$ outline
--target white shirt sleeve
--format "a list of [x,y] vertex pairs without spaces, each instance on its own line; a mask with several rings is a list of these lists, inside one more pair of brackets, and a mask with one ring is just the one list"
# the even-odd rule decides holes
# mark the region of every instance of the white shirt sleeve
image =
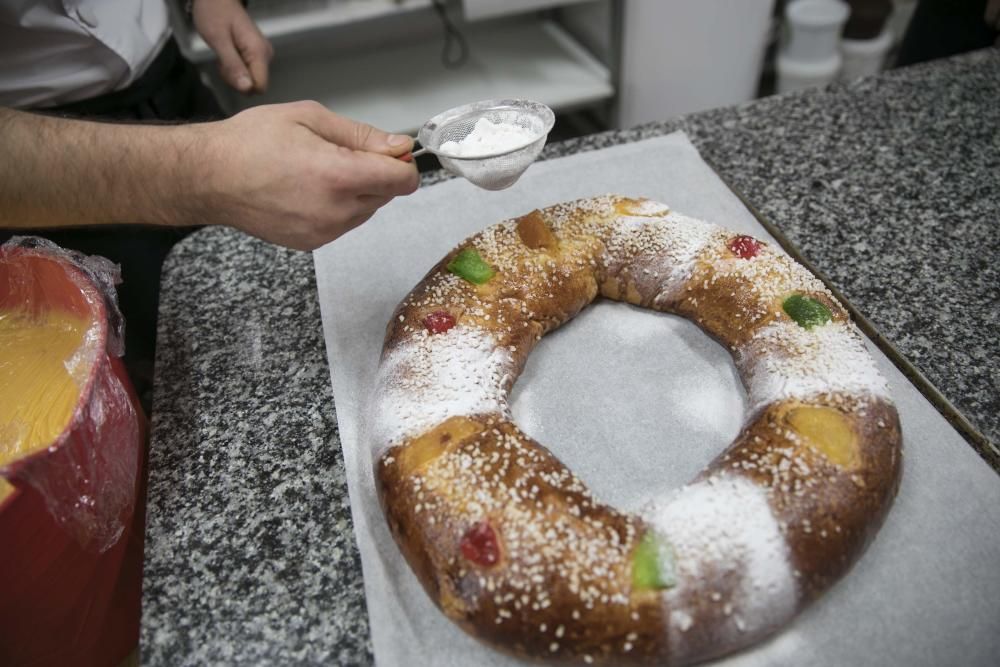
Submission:
[[171,33],[165,0],[0,0],[0,106],[19,108],[43,108],[87,99],[126,87],[142,74],[158,54]]

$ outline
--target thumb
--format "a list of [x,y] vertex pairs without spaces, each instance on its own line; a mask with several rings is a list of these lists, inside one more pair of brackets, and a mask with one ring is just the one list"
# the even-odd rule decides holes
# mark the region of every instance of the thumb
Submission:
[[355,150],[382,154],[393,157],[401,156],[411,151],[413,146],[413,139],[405,135],[387,133],[368,124],[357,122],[329,111],[317,103],[311,103],[305,116],[302,120],[304,124],[324,139],[337,145]]
[[253,80],[231,37],[227,31],[226,38],[215,40],[215,43],[211,44],[219,59],[219,71],[221,76],[226,83],[241,93],[249,93],[253,86]]

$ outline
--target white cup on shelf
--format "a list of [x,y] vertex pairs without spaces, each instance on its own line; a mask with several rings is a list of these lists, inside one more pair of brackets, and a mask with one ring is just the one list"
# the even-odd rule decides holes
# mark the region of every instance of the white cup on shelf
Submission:
[[850,10],[849,6],[840,0],[794,0],[785,8],[785,18],[789,33],[789,39],[783,51],[788,59],[801,62],[819,62],[828,60],[830,56],[837,53],[842,30],[849,16]]
[[876,38],[864,40],[842,39],[840,46],[843,62],[839,77],[842,80],[846,81],[877,73],[882,70],[887,54],[893,43],[893,34],[890,29],[886,28]]
[[778,93],[824,85],[835,80],[842,66],[842,58],[840,50],[841,33],[850,13],[850,7],[841,0],[794,0],[785,7],[785,26],[787,39],[778,54],[776,62]]
[[777,56],[776,66],[778,75],[777,80],[777,92],[781,93],[826,85],[836,79],[841,69],[842,57],[836,53],[829,58],[819,61],[799,61],[786,58],[782,53]]

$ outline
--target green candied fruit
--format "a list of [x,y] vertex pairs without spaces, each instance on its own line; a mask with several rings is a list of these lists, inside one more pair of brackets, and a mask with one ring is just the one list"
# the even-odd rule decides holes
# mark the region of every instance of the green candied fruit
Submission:
[[669,542],[658,537],[651,531],[645,534],[637,546],[632,556],[632,584],[635,589],[642,590],[670,588],[676,585],[675,556],[673,549]]
[[464,248],[447,264],[447,269],[452,273],[474,284],[483,284],[490,280],[495,274],[494,269],[486,263],[474,248]]
[[785,299],[783,303],[783,310],[800,326],[807,330],[830,322],[832,318],[832,314],[828,307],[816,299],[796,294]]

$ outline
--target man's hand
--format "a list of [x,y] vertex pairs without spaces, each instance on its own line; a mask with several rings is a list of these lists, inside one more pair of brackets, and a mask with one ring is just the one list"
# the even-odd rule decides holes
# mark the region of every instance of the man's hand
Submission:
[[420,183],[414,164],[397,159],[412,150],[412,138],[402,135],[392,135],[332,113],[314,101],[250,108],[227,120],[203,125],[205,151],[197,180],[208,187],[196,198],[199,214],[209,221],[227,224],[270,242],[302,250],[313,250],[361,224],[395,196],[412,193]]
[[58,118],[0,109],[0,226],[22,228],[131,223],[177,225],[226,224],[266,240],[296,249],[311,250],[336,238],[368,219],[376,210],[397,195],[413,193],[420,181],[414,163],[401,160],[413,147],[410,137],[389,134],[336,115],[313,101],[254,107],[226,120],[210,123],[170,126],[121,125]]
[[273,49],[269,41],[264,37],[238,0],[195,0],[192,10],[192,18],[197,31],[218,56],[220,74],[227,84],[241,93],[262,93],[267,89],[269,63],[273,55]]

